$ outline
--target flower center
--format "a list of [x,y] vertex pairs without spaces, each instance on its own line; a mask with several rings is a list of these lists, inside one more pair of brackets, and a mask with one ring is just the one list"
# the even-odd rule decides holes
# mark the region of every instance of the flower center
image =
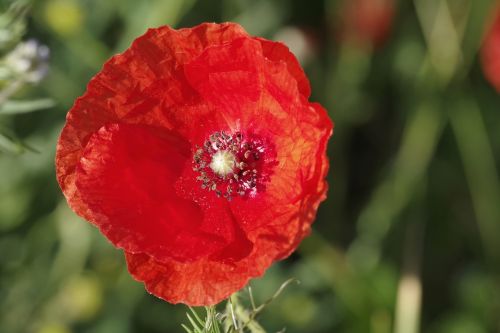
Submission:
[[233,172],[233,169],[235,165],[236,160],[234,155],[232,152],[225,150],[218,150],[213,156],[210,164],[210,168],[214,171],[213,172],[222,177],[226,176]]
[[193,170],[198,172],[197,180],[201,183],[201,187],[210,191],[214,191],[217,196],[230,200],[235,196],[251,196],[256,194],[259,187],[262,188],[264,182],[268,180],[270,172],[270,166],[274,165],[274,159],[265,142],[258,138],[246,138],[239,132],[232,134],[228,134],[222,131],[213,133],[204,143],[203,147],[196,147],[193,156]]

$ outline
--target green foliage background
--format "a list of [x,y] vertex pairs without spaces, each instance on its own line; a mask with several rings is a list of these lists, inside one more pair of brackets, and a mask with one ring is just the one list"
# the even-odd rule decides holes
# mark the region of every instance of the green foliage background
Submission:
[[[313,88],[313,100],[323,104],[337,124],[329,149],[331,163],[329,199],[321,206],[313,233],[290,258],[273,266],[263,278],[251,281],[257,299],[264,302],[287,278],[296,277],[303,283],[290,287],[261,314],[260,323],[272,333],[286,327],[288,332],[412,332],[467,333],[500,332],[500,184],[498,174],[500,159],[500,97],[483,77],[477,52],[493,1],[473,0],[400,0],[390,38],[383,47],[372,52],[339,42],[335,37],[339,1],[331,0],[42,0],[34,1],[29,14],[26,37],[35,38],[51,48],[50,73],[38,86],[24,88],[14,98],[23,99],[51,98],[55,106],[35,112],[14,115],[0,112],[0,124],[39,152],[0,153],[0,332],[71,333],[181,332],[180,324],[186,322],[184,305],[172,306],[149,295],[127,273],[122,253],[111,246],[96,230],[69,210],[56,183],[53,160],[56,142],[67,111],[108,57],[127,48],[131,41],[151,27],[167,24],[177,27],[192,26],[205,21],[237,21],[251,33],[273,39],[283,37],[300,56]],[[4,11],[10,2],[2,1]]]

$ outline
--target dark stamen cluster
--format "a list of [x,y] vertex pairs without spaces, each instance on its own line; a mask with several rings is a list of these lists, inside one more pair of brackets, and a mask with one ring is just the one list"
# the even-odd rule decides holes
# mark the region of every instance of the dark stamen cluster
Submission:
[[[193,170],[199,172],[197,179],[201,183],[201,187],[210,191],[214,191],[218,197],[223,197],[230,201],[235,195],[244,196],[255,192],[257,187],[259,173],[262,166],[261,160],[262,155],[265,151],[265,147],[261,141],[244,138],[240,131],[231,135],[222,131],[213,133],[205,142],[202,147],[197,146],[193,154]],[[230,171],[226,174],[222,174],[215,172],[211,166],[214,156],[219,152],[230,152],[234,158],[234,163]]]

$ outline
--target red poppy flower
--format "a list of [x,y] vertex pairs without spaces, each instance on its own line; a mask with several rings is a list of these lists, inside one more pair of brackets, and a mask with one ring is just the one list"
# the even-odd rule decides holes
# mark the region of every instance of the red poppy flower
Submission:
[[149,292],[172,303],[180,302],[191,305],[215,304],[244,286],[250,278],[260,276],[274,261],[287,257],[308,233],[320,202],[325,199],[327,169],[326,144],[332,132],[332,124],[325,111],[319,104],[308,102],[310,91],[309,83],[297,61],[285,45],[250,36],[237,24],[203,24],[193,28],[176,30],[166,27],[151,30],[134,41],[127,51],[110,59],[88,85],[86,93],[76,101],[69,113],[57,147],[56,165],[58,181],[71,208],[78,214],[95,225],[116,246],[124,250],[130,273],[138,280],[144,282]]
[[500,5],[498,5],[494,13],[493,21],[486,34],[481,50],[482,65],[485,76],[500,94]]
[[358,44],[362,46],[375,47],[381,46],[385,41],[389,35],[392,26],[395,9],[395,5],[394,0],[347,0],[342,3],[340,14],[341,25],[340,32],[341,39],[350,41]]

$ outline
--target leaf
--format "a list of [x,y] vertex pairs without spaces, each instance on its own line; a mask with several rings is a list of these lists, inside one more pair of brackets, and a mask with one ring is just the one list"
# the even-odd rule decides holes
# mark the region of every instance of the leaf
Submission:
[[39,153],[39,151],[25,143],[8,130],[4,128],[0,128],[0,152],[3,152],[13,154],[21,154],[27,151],[36,152],[34,153]]
[[464,34],[463,43],[463,52],[469,62],[472,62],[476,53],[480,46],[482,41],[482,37],[485,31],[485,24],[490,18],[491,12],[495,6],[495,1],[489,0],[484,1],[470,1],[471,7],[468,23]]
[[46,98],[39,99],[24,101],[8,101],[3,104],[0,108],[0,115],[7,115],[28,113],[45,109],[50,108],[56,105],[52,99]]

